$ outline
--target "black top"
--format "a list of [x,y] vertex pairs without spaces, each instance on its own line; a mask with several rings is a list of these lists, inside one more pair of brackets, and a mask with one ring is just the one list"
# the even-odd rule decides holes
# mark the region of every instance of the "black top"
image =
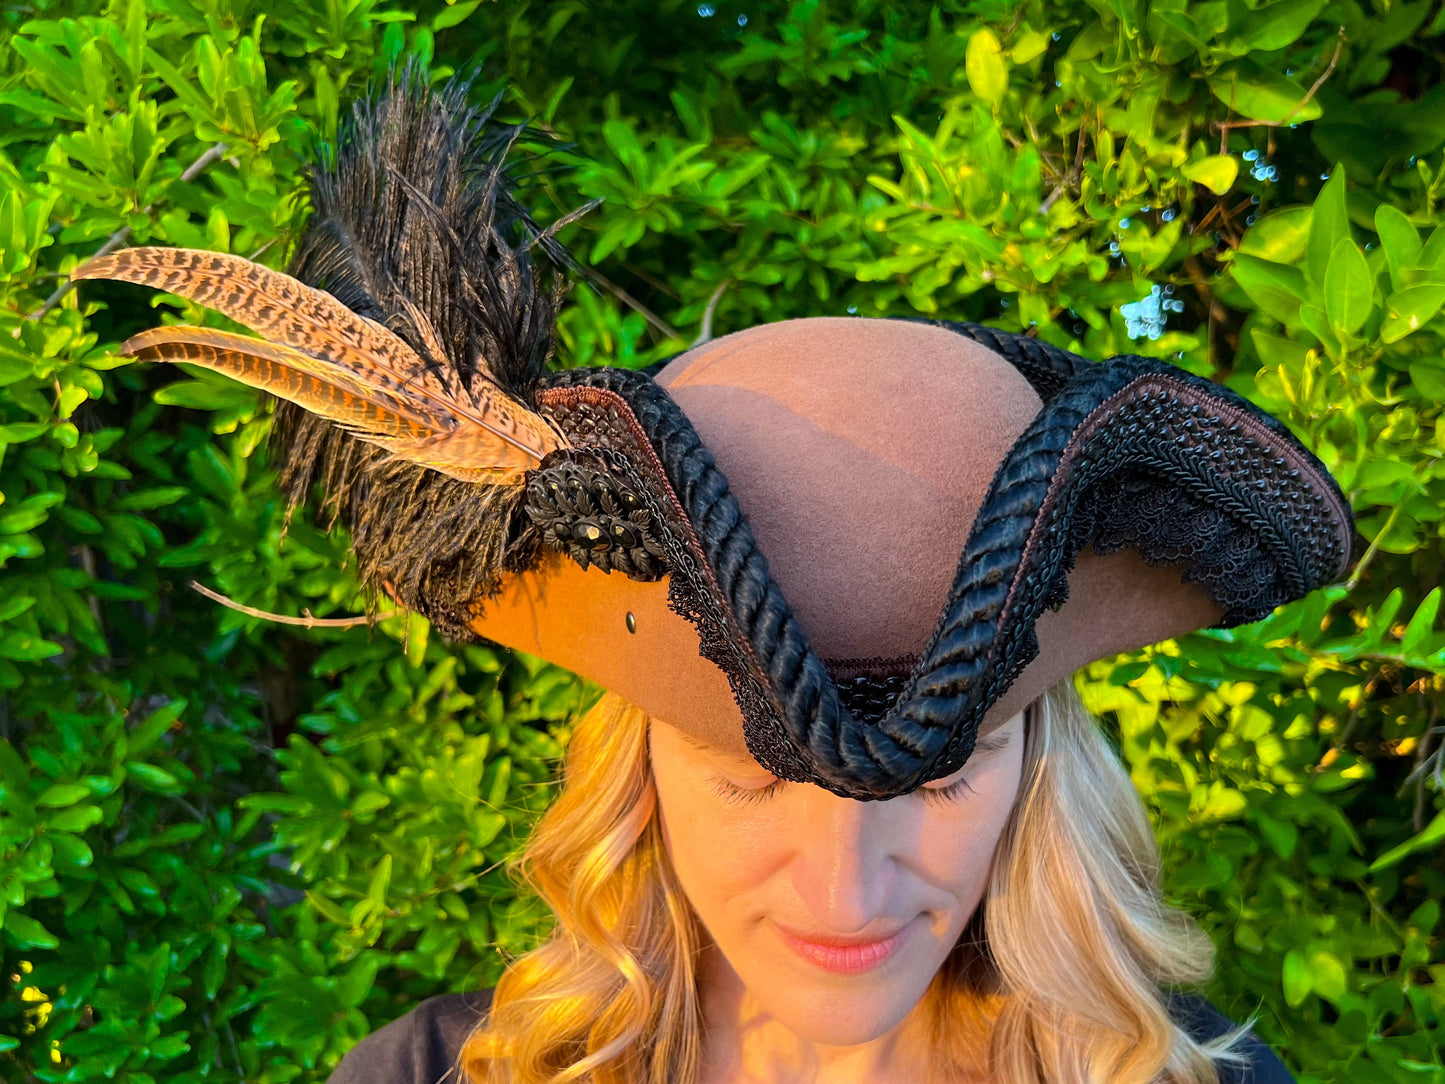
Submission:
[[[327,1084],[463,1084],[455,1065],[464,1039],[483,1019],[491,1001],[491,990],[462,995],[445,995],[429,999],[403,1017],[388,1024],[363,1040],[344,1057]],[[1250,1063],[1241,1069],[1228,1065],[1220,1066],[1220,1084],[1294,1084],[1294,1079],[1275,1054],[1251,1034],[1239,1047]],[[1199,1042],[1218,1037],[1235,1025],[1204,999],[1188,995],[1172,995],[1170,1001],[1171,1014],[1184,1030]]]

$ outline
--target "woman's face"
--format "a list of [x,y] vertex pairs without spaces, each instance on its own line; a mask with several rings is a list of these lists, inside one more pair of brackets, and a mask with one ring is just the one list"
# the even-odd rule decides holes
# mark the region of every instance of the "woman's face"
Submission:
[[682,888],[722,954],[720,982],[737,982],[757,1007],[800,1038],[840,1047],[866,1042],[889,1032],[915,1006],[982,900],[999,837],[1019,792],[1024,742],[1023,713],[982,739],[962,771],[892,800],[864,802],[839,797],[815,785],[780,781],[756,763],[699,745],[671,725],[655,720],[651,732],[651,753],[666,846]]

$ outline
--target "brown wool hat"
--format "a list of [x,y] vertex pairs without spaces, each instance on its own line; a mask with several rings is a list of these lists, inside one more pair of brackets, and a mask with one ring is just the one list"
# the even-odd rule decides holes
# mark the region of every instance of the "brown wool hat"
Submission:
[[288,277],[234,257],[183,250],[135,249],[91,262],[76,275],[145,282],[208,304],[259,332],[265,341],[202,328],[157,328],[126,343],[136,357],[203,363],[289,400],[276,419],[284,482],[294,505],[319,477],[329,507],[349,524],[363,577],[458,639],[485,639],[543,657],[613,690],[644,710],[721,749],[749,754],[774,773],[859,799],[889,798],[957,770],[983,734],[1085,663],[1202,628],[1249,622],[1345,573],[1354,547],[1350,510],[1328,472],[1279,422],[1226,389],[1152,358],[1122,357],[1095,364],[1034,339],[967,324],[848,318],[789,320],[724,336],[646,372],[612,368],[547,371],[565,256],[497,181],[514,131],[498,137],[458,83],[438,93],[411,79],[358,106],[332,163],[315,177],[314,214]]
[[[989,349],[946,329],[917,323],[848,317],[785,321],[729,335],[672,360],[656,378],[695,428],[746,516],[769,571],[834,681],[907,677],[940,618],[968,531],[1007,452],[1042,408],[1039,397],[1014,366]],[[743,718],[722,669],[701,656],[697,629],[667,607],[667,582],[642,583],[558,557],[510,581],[498,598],[477,606],[470,628],[487,639],[546,658],[611,689],[649,713],[722,750],[747,755]],[[1224,612],[1199,585],[1182,583],[1179,568],[1149,566],[1130,548],[1105,557],[1086,551],[1070,579],[1070,602],[1039,619],[1040,655],[986,714],[979,733],[1004,722],[1057,681],[1092,661],[1218,623]]]

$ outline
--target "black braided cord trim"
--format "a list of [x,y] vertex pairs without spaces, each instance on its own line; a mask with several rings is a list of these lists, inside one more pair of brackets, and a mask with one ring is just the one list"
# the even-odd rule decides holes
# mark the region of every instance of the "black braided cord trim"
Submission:
[[[981,718],[1038,652],[1034,623],[1045,605],[1060,606],[1067,596],[1067,575],[1083,545],[1097,537],[1105,550],[1135,544],[1145,559],[1161,563],[1183,555],[1194,561],[1188,577],[1204,586],[1225,610],[1221,628],[1250,621],[1340,575],[1349,565],[1353,535],[1348,508],[1323,466],[1275,420],[1227,390],[1153,358],[1119,357],[1099,365],[1081,366],[1075,378],[1048,403],[1001,464],[964,548],[945,610],[900,701],[877,729],[916,742],[933,761],[922,769],[930,779],[949,774],[967,761]],[[1176,525],[1152,520],[1149,511],[1208,518],[1201,538],[1182,539]],[[1136,490],[1142,480],[1159,491],[1148,509],[1125,505],[1113,484],[1121,478]]]
[[[613,392],[626,402],[663,470],[659,475],[623,417],[591,405],[553,413],[564,430],[599,442],[616,455],[586,448],[566,458],[573,472],[590,460],[597,497],[571,498],[564,514],[579,522],[611,500],[611,515],[652,534],[632,549],[663,552],[670,577],[669,605],[698,627],[704,656],[725,671],[743,713],[749,749],[761,764],[783,778],[816,783],[840,795],[867,800],[892,797],[957,770],[968,759],[982,717],[1039,651],[1033,625],[1044,607],[1062,605],[1077,553],[1091,541],[1102,553],[1133,545],[1151,563],[1191,562],[1184,579],[1201,584],[1225,611],[1222,627],[1250,621],[1342,574],[1350,562],[1353,537],[1348,507],[1321,464],[1280,423],[1229,391],[1155,359],[1123,357],[1098,365],[1023,336],[949,323],[1016,363],[1047,403],[1001,465],[961,554],[948,601],[910,676],[867,674],[836,682],[807,643],[719,469],[672,398],[643,374],[616,369],[565,370],[548,376],[548,388],[583,387]],[[557,537],[544,514],[532,517],[551,543],[576,556],[577,536]],[[565,466],[545,463],[541,477]],[[645,520],[630,502],[645,504]]]
[[[688,420],[666,392],[645,374],[616,368],[564,369],[548,376],[541,406],[582,450],[552,455],[541,465],[544,476],[566,460],[591,460],[622,479],[622,484],[642,500],[667,561],[669,609],[690,621],[699,633],[701,655],[723,670],[745,720],[750,751],[760,762],[787,779],[806,780],[815,776],[808,758],[786,738],[775,721],[787,714],[771,690],[797,686],[795,680],[779,681],[777,653],[767,650],[782,634],[803,645],[804,635],[767,570],[766,562],[726,480]],[[613,409],[605,402],[571,402],[558,407],[549,392],[565,389],[593,389],[621,397],[621,408]],[[651,447],[649,456],[625,414],[629,414]],[[765,657],[776,663],[771,673],[758,662]]]

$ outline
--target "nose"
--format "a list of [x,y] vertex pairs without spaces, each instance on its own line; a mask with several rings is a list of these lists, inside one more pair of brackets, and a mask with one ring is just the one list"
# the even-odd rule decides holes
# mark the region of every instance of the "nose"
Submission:
[[905,825],[899,824],[900,802],[863,802],[835,795],[809,784],[804,804],[789,831],[793,838],[791,878],[794,888],[822,931],[844,936],[862,931],[875,919],[884,915],[899,874],[897,858],[900,845],[906,837]]

